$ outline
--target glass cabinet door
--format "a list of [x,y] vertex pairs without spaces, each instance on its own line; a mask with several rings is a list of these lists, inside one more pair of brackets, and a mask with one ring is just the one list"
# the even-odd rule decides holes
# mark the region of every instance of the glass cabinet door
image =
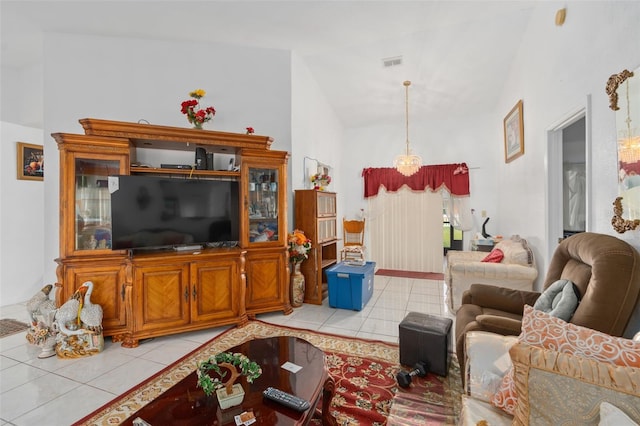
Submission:
[[108,176],[120,173],[120,160],[75,158],[75,251],[92,250],[106,250],[112,248],[111,215],[111,200],[108,185]]
[[279,201],[279,184],[280,178],[278,168],[259,168],[249,167],[248,172],[248,193],[249,239],[250,243],[278,241],[279,237],[278,209]]

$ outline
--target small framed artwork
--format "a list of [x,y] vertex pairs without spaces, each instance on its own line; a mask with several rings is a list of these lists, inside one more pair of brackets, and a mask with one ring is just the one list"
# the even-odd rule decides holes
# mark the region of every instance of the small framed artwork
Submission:
[[521,99],[517,103],[504,119],[504,136],[505,158],[505,163],[508,163],[524,154],[524,137],[523,114],[523,104]]
[[42,181],[44,177],[44,154],[42,145],[30,144],[21,142],[17,142],[17,179],[26,180],[38,180]]

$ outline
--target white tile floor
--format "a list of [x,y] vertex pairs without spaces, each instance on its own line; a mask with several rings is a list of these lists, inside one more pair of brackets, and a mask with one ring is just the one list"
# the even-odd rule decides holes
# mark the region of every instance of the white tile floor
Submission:
[[[88,414],[228,328],[221,327],[207,330],[157,338],[143,342],[136,349],[126,349],[106,338],[104,352],[91,357],[65,361],[56,357],[38,360],[39,348],[28,344],[24,332],[0,339],[0,425],[68,425]],[[398,343],[398,325],[408,312],[415,311],[454,318],[445,304],[445,284],[441,281],[376,276],[373,296],[362,312],[330,308],[326,299],[322,305],[305,304],[288,316],[278,313],[260,314],[257,318],[270,323]],[[0,317],[28,322],[25,304],[0,307]]]

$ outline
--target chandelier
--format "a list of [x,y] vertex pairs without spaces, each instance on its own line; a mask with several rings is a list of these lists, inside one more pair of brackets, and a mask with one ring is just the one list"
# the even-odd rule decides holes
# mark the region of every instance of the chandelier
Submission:
[[411,153],[409,138],[409,115],[408,92],[411,81],[404,81],[403,84],[406,90],[405,102],[406,112],[406,152],[397,156],[394,161],[394,166],[398,172],[407,177],[416,173],[422,165],[422,160],[420,156]]
[[626,85],[627,115],[626,122],[627,128],[624,137],[618,140],[618,147],[619,161],[629,164],[632,164],[640,161],[640,136],[634,134],[631,127],[631,121],[629,93],[629,83],[627,78]]

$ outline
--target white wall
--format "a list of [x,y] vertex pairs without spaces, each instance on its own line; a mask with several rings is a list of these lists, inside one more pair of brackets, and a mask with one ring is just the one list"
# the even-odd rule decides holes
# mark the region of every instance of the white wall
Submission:
[[[546,188],[545,184],[547,132],[554,123],[578,108],[585,108],[588,94],[592,96],[592,151],[588,154],[592,160],[593,191],[592,195],[593,231],[615,235],[611,225],[612,203],[617,194],[616,171],[615,116],[610,109],[605,87],[608,77],[625,69],[633,70],[640,65],[640,2],[571,2],[564,27],[556,27],[553,19],[559,4],[550,2],[538,8],[531,21],[502,93],[497,93],[498,110],[472,116],[416,117],[410,113],[410,139],[412,151],[422,156],[425,164],[467,162],[470,167],[471,208],[475,210],[475,231],[479,231],[483,220],[480,216],[483,209],[491,219],[486,230],[493,235],[500,234],[507,237],[516,233],[529,240],[535,251],[541,280],[544,276],[548,257],[546,246]],[[403,123],[345,129],[343,152],[344,161],[341,174],[344,180],[357,178],[363,167],[391,167],[394,157],[404,149],[405,129]],[[524,103],[525,155],[508,164],[504,162],[503,133],[503,119],[520,98]],[[340,197],[348,199],[346,215],[366,206],[360,184],[344,188]],[[620,236],[640,248],[638,232]]]
[[[367,205],[362,195],[362,167],[387,167],[404,148],[405,134],[404,122],[360,128],[342,128],[303,61],[289,52],[230,46],[55,34],[45,35],[43,99],[45,146],[48,167],[44,187],[44,230],[39,240],[44,242],[44,255],[34,257],[44,264],[44,279],[31,278],[25,294],[32,294],[44,284],[55,281],[55,259],[58,255],[58,206],[57,147],[48,135],[53,132],[81,132],[77,119],[87,117],[132,121],[142,118],[158,124],[188,126],[178,106],[190,90],[201,87],[209,92],[204,101],[215,106],[219,113],[207,128],[238,132],[249,126],[276,139],[272,149],[290,150],[290,188],[303,188],[302,162],[305,155],[333,165],[340,216],[354,216]],[[534,14],[502,93],[495,93],[499,103],[496,111],[485,111],[471,117],[452,114],[440,117],[416,117],[410,114],[411,146],[427,165],[466,161],[471,168],[471,206],[476,212],[476,225],[481,225],[480,211],[485,210],[490,218],[488,233],[505,235],[518,234],[530,240],[537,253],[541,277],[546,269],[546,199],[547,129],[570,112],[585,106],[588,94],[592,98],[591,135],[592,191],[593,231],[614,235],[610,222],[613,201],[617,194],[616,178],[615,119],[604,90],[607,79],[615,73],[640,66],[640,2],[571,2],[564,27],[555,27],[554,18],[559,2],[544,3]],[[508,164],[504,163],[502,120],[519,98],[524,100],[525,155]],[[3,202],[0,208],[2,223],[2,296],[16,288],[15,277],[4,278],[11,265],[6,259],[5,224],[23,220],[25,215],[4,199],[7,179],[3,179]],[[20,73],[3,73],[3,109],[12,101],[6,98],[7,75],[12,74],[20,86],[26,84]],[[18,268],[23,272],[33,266],[33,256],[20,256]],[[630,232],[619,236],[640,248],[640,233]],[[1,157],[3,174],[14,161],[11,154]],[[38,121],[27,117],[23,107],[16,122]],[[25,74],[37,79],[37,66]],[[400,86],[398,95],[400,108],[405,95]],[[3,137],[3,155],[7,148]],[[21,91],[12,91],[17,98]]]
[[[44,134],[56,132],[83,133],[77,119],[87,117],[136,122],[141,118],[155,124],[191,127],[180,112],[180,103],[187,98],[190,91],[201,88],[208,92],[202,101],[207,106],[212,105],[218,110],[213,120],[205,125],[206,129],[244,133],[246,126],[254,127],[256,134],[269,135],[275,139],[271,149],[291,151],[291,53],[286,51],[250,48],[204,43],[190,43],[58,34],[46,34],[44,48]],[[59,255],[58,217],[57,213],[45,216],[46,229],[44,259],[46,281],[55,280],[55,264],[52,260]],[[52,155],[45,184],[45,210],[58,213],[58,179],[59,158]],[[57,146],[52,138],[46,137],[45,148],[48,152],[57,153]]]
[[[41,129],[31,128],[10,123],[2,122],[0,126],[0,192],[0,255],[0,306],[26,301],[45,285],[54,283],[54,280],[43,280],[43,247],[47,234],[44,228],[44,217],[48,215],[44,205],[44,196],[45,186],[43,181],[17,180],[17,142],[23,142],[42,145],[43,141],[43,133]],[[45,164],[45,180],[51,179]],[[52,151],[46,151],[46,157]]]
[[[490,137],[495,127],[499,127],[502,123],[494,124],[491,115],[481,114],[471,117],[443,117],[439,118],[414,116],[410,109],[409,122],[410,145],[413,152],[421,156],[425,165],[433,165],[466,162],[470,169],[471,208],[475,209],[474,220],[474,227],[467,235],[481,231],[482,221],[481,213],[484,209],[491,221],[487,224],[487,232],[492,235],[501,234],[500,223],[500,211],[495,207],[497,198],[495,164],[496,159],[503,155],[501,140]],[[350,217],[356,217],[360,209],[367,209],[367,202],[363,195],[364,189],[361,173],[364,167],[392,167],[395,156],[404,152],[406,137],[405,122],[392,125],[380,125],[363,128],[352,128],[345,131],[345,142],[342,149],[343,163],[341,175],[346,184],[342,186],[340,197],[345,199],[345,214]],[[400,90],[399,97],[404,94]]]
[[[345,144],[342,126],[306,65],[303,59],[294,54],[292,58],[292,144],[289,174],[292,190],[308,188],[309,177],[304,171],[305,157],[315,159],[333,168],[332,182],[327,190],[338,192],[337,213],[339,219],[347,205],[353,201],[343,195],[345,188],[353,184],[359,184],[358,180],[352,180],[344,176],[343,169],[344,162],[341,147]],[[289,227],[294,228],[294,217],[295,195],[293,191],[289,198],[290,209],[289,222]],[[307,166],[313,162],[307,159]]]
[[[501,210],[501,227],[505,234],[520,233],[541,253],[538,264],[542,278],[550,255],[546,249],[546,190],[544,177],[547,163],[547,130],[573,110],[586,106],[587,96],[591,94],[592,106],[591,126],[592,147],[586,158],[591,159],[593,189],[591,201],[593,215],[591,231],[615,235],[611,225],[612,203],[617,195],[616,176],[616,137],[614,112],[610,110],[605,88],[609,76],[625,69],[634,69],[640,65],[640,2],[574,2],[568,10],[565,26],[555,27],[553,16],[559,5],[550,3],[536,9],[511,70],[510,76],[499,99],[499,110],[506,114],[519,98],[524,101],[525,155],[508,164],[497,161],[498,183],[509,183],[500,187],[497,208]],[[637,233],[627,233],[619,237],[628,240],[638,248],[639,244]],[[494,137],[498,140],[501,136],[497,128]],[[496,116],[496,121],[503,117]]]

